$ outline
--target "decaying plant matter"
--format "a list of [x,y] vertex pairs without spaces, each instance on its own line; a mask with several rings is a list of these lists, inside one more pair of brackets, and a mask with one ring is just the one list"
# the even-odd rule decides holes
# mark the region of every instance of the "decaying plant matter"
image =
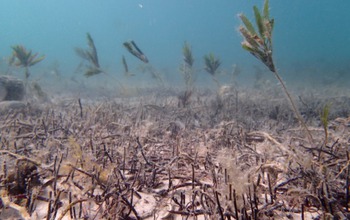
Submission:
[[269,69],[275,76],[281,85],[290,103],[295,114],[301,125],[304,129],[306,133],[309,140],[310,144],[313,144],[313,140],[312,136],[293,99],[287,89],[284,83],[277,70],[273,61],[273,52],[272,35],[274,24],[274,19],[270,18],[269,7],[269,1],[265,0],[264,6],[262,12],[255,6],[253,7],[257,31],[249,20],[244,14],[240,14],[239,16],[245,26],[240,26],[239,30],[243,36],[244,40],[242,43],[242,47],[266,65]]
[[76,48],[75,49],[76,54],[83,59],[88,62],[88,65],[86,70],[84,74],[86,77],[90,77],[98,74],[103,73],[103,71],[100,67],[97,51],[93,40],[90,34],[88,32],[87,34],[87,40],[89,48],[88,49]]
[[39,57],[38,58],[38,53],[32,54],[32,52],[31,50],[27,50],[24,46],[20,45],[14,45],[16,46],[12,46],[13,53],[10,59],[10,65],[14,65],[16,66],[23,67],[25,70],[25,85],[27,85],[29,76],[30,76],[29,67],[30,67],[38,63],[44,59],[46,57],[43,55]]
[[[9,219],[9,215],[18,219],[84,219],[165,219],[197,216],[204,219],[249,219],[288,218],[301,219],[321,218],[328,216],[348,218],[347,205],[349,201],[348,183],[349,175],[348,138],[350,131],[348,118],[334,119],[335,115],[329,115],[328,142],[322,149],[308,147],[298,130],[293,130],[294,125],[289,116],[283,118],[288,112],[288,105],[272,96],[268,98],[263,94],[240,93],[237,102],[232,102],[231,97],[224,98],[220,106],[212,105],[217,93],[202,93],[198,91],[189,108],[177,108],[176,97],[166,96],[159,98],[142,92],[143,96],[135,97],[132,102],[125,99],[95,100],[89,103],[82,100],[67,100],[62,103],[51,103],[37,109],[10,111],[0,114],[0,187],[1,200],[3,208],[0,213],[0,219]],[[317,143],[325,143],[321,125],[314,130]],[[270,106],[278,106],[281,112],[277,119],[271,119],[270,113],[275,109]],[[345,101],[332,100],[333,105],[338,106]],[[268,126],[275,126],[269,131],[260,131]],[[320,120],[318,114],[309,120]],[[319,113],[324,103],[314,110]],[[331,101],[319,99],[315,103]],[[231,111],[237,107],[237,112]],[[315,159],[321,153],[319,160]]]

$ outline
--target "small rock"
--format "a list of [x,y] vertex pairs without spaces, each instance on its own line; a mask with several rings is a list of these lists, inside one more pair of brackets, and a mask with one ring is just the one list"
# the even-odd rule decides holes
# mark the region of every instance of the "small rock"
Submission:
[[24,102],[20,101],[4,101],[0,102],[0,112],[4,112],[8,111],[12,109],[13,110],[17,110],[24,109],[26,105]]
[[23,83],[21,80],[11,76],[0,75],[0,101],[9,101],[13,100],[20,101],[24,99],[25,92],[25,88]]
[[142,197],[140,199],[136,199],[135,204],[135,208],[137,211],[140,218],[144,219],[152,216],[153,212],[156,210],[157,206],[157,202],[153,195],[140,192],[137,193]]

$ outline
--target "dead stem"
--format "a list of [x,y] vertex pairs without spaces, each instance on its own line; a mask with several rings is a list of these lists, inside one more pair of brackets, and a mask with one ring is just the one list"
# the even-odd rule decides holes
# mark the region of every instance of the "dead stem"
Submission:
[[78,101],[80,112],[80,117],[83,118],[83,110],[81,100],[79,97]]
[[57,220],[62,220],[64,216],[69,212],[67,211],[70,211],[76,204],[81,203],[88,201],[90,200],[88,199],[79,199],[81,200],[77,200],[73,202],[69,203],[69,205],[63,210],[61,214]]
[[146,157],[144,153],[143,148],[139,140],[139,137],[136,138],[136,140],[138,145],[138,149],[139,148],[144,159],[147,165],[153,165],[153,163],[150,163]]

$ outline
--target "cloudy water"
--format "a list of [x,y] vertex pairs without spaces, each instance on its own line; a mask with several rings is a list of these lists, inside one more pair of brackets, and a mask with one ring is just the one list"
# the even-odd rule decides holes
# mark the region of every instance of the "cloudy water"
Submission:
[[[218,1],[208,0],[98,0],[62,0],[58,1],[36,0],[2,0],[0,10],[0,39],[1,73],[10,71],[6,61],[12,52],[11,46],[19,44],[46,56],[44,60],[33,67],[33,78],[52,76],[55,68],[59,70],[62,77],[82,76],[83,72],[78,68],[82,59],[75,53],[74,48],[87,48],[86,34],[90,33],[96,45],[101,66],[109,74],[116,78],[122,78],[124,71],[122,56],[126,59],[129,68],[135,75],[135,81],[148,79],[139,67],[145,65],[125,49],[122,43],[133,40],[149,59],[149,65],[162,75],[166,83],[175,81],[181,83],[182,79],[179,70],[182,60],[182,47],[185,41],[191,45],[195,60],[194,66],[198,71],[198,83],[211,83],[210,76],[204,70],[203,55],[212,53],[221,59],[221,71],[231,73],[234,63],[240,68],[241,72],[237,79],[241,84],[253,81],[256,69],[269,75],[267,68],[252,56],[241,48],[242,38],[237,30],[241,23],[237,15],[243,13],[253,19],[252,6],[256,5],[261,8],[264,1],[250,0],[222,0]],[[301,81],[318,79],[323,82],[335,83],[348,81],[350,68],[350,28],[349,15],[350,1],[344,0],[333,1],[325,0],[296,0],[292,1],[270,0],[271,17],[275,18],[275,26],[273,40],[274,56],[276,64],[285,81]],[[10,72],[18,73],[22,70],[12,68]]]

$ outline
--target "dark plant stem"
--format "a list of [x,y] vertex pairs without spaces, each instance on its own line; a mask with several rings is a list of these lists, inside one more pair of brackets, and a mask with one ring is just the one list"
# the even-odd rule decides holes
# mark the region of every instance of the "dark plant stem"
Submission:
[[81,100],[79,97],[78,102],[80,110],[80,117],[83,118],[83,110]]
[[220,87],[221,86],[219,81],[213,74],[212,79],[217,86],[219,89]]
[[139,137],[136,138],[136,139],[138,146],[145,161],[147,165],[151,165],[154,163],[150,163],[147,159],[144,153],[143,148],[139,140]]
[[301,207],[301,219],[304,220],[305,219],[304,216],[304,204],[302,204]]
[[50,220],[51,216],[52,208],[51,210],[52,200],[52,191],[49,192],[49,197],[48,208],[47,215],[45,216],[47,216],[46,220]]
[[254,204],[254,200],[253,196],[251,192],[251,188],[249,186],[248,188],[248,197],[251,210],[253,218],[253,220],[255,220],[254,215],[255,211]]
[[237,191],[233,190],[233,194],[234,204],[235,212],[235,216],[237,220],[239,219],[238,208],[237,203],[236,192]]
[[[3,176],[4,174],[4,179],[6,180],[8,177],[8,173],[7,168],[6,161],[4,161],[3,166],[4,173]],[[5,187],[6,190],[9,190],[9,186],[8,181],[5,181]]]
[[168,171],[169,182],[168,183],[168,192],[172,187],[172,182],[170,168]]
[[313,144],[313,138],[307,126],[300,113],[295,104],[295,103],[292,98],[290,94],[287,89],[287,88],[282,79],[279,75],[277,71],[278,70],[273,71],[273,72],[275,76],[280,83],[282,87],[284,92],[287,96],[294,112],[301,125],[305,130],[305,131],[307,134],[310,144]]
[[[345,185],[346,192],[346,210],[348,210],[349,206],[348,207],[349,199],[349,177],[350,171],[349,167],[347,167],[346,180],[346,187]],[[349,153],[348,151],[347,153],[347,160],[349,161],[350,158]]]
[[219,199],[218,192],[215,192],[215,194],[217,202],[218,209],[221,219],[224,220],[224,216],[220,203]]
[[192,163],[192,190],[194,190],[195,184],[195,173],[194,166]]
[[25,67],[25,83],[24,81],[25,85],[24,84],[25,88],[25,92],[29,92],[27,91],[28,89],[27,90],[28,86],[28,80],[30,75],[29,68],[27,67]]
[[270,204],[273,204],[274,198],[273,192],[272,189],[270,177],[269,172],[267,175],[268,179],[268,183],[270,196],[271,197],[270,202]]
[[[70,218],[72,219],[76,217],[76,216],[73,215],[73,210],[71,206],[69,208]],[[69,192],[69,204],[73,203],[72,202],[72,194],[73,193]]]

